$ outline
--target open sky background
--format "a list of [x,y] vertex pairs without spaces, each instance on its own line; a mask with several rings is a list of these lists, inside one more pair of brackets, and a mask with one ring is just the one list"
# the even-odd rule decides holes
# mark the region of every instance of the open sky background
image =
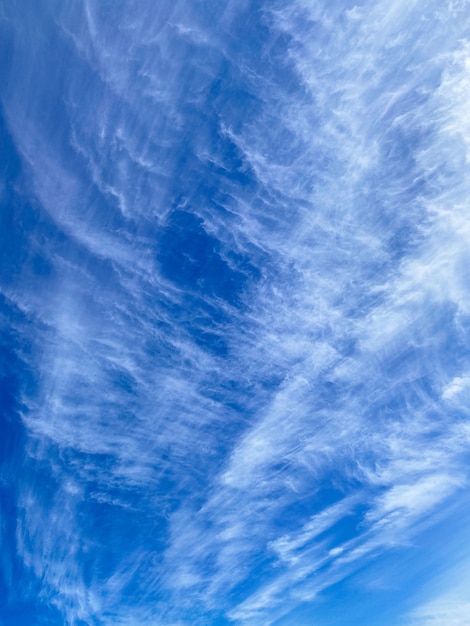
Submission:
[[469,626],[470,611],[470,2],[464,0],[8,0],[0,4],[0,318],[1,322],[0,477],[0,625],[5,626],[270,626]]

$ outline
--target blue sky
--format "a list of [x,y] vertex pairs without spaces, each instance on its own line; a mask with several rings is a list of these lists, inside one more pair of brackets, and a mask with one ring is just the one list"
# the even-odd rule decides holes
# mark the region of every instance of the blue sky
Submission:
[[0,497],[1,510],[0,621],[1,626],[184,626],[464,626],[470,623],[469,473],[470,465],[470,5],[468,0],[358,0],[160,0],[17,0],[0,7],[1,242],[0,247],[1,390]]

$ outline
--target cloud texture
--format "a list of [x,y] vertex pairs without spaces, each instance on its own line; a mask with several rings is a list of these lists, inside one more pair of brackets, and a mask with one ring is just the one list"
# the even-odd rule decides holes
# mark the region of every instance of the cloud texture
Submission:
[[[2,589],[10,607],[35,606],[37,624],[136,624],[343,624],[349,608],[332,609],[346,580],[355,581],[367,600],[372,592],[360,583],[359,571],[378,571],[389,558],[402,559],[434,535],[435,526],[451,528],[468,487],[470,367],[470,124],[470,4],[466,1],[325,2],[321,0],[190,2],[41,1],[8,3],[0,12],[3,140],[1,307],[5,361],[4,428],[9,443],[2,451],[3,544]],[[399,619],[418,619],[418,625],[463,624],[469,606],[423,603],[414,608],[398,594]],[[372,602],[370,612],[350,623],[379,624]],[[446,568],[455,555],[444,547],[435,569]],[[416,586],[427,588],[417,564]],[[396,584],[394,560],[386,576]]]

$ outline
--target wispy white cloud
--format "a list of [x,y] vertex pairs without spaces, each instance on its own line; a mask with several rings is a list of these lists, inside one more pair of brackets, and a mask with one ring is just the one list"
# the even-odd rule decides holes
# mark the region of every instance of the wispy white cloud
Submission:
[[470,621],[470,603],[463,601],[456,600],[450,598],[440,600],[418,610],[412,619],[409,623],[418,626],[465,626]]
[[[464,115],[468,101],[468,53],[461,18],[465,3],[434,3],[424,16],[418,2],[366,3],[346,9],[342,3],[294,2],[257,15],[270,39],[253,53],[248,42],[234,45],[237,21],[246,9],[231,2],[207,18],[185,3],[142,12],[126,2],[117,24],[92,1],[54,15],[64,50],[78,63],[64,97],[64,137],[50,137],[37,112],[24,109],[20,83],[2,99],[41,219],[52,221],[42,248],[53,269],[46,298],[27,268],[19,285],[1,288],[34,323],[21,329],[34,347],[28,363],[37,372],[34,392],[26,388],[21,399],[30,467],[41,467],[50,481],[46,496],[35,482],[20,492],[18,551],[70,622],[173,624],[193,611],[192,623],[204,623],[203,611],[225,611],[236,623],[268,623],[345,577],[366,560],[412,540],[441,506],[469,482],[463,458],[470,440],[464,421],[469,366],[465,348],[468,308],[468,130]],[[199,234],[232,281],[227,296],[209,288],[202,273],[186,285],[178,279],[198,262],[171,219],[176,209],[195,218]],[[210,87],[216,79],[245,95],[253,111],[235,113]],[[32,54],[25,37],[17,46],[18,72]],[[443,606],[417,614],[422,624],[435,624]],[[163,256],[173,244],[178,265],[170,277]],[[84,107],[83,76],[88,80],[91,113]],[[451,357],[450,340],[459,345],[460,358]],[[209,350],[207,336],[224,348]],[[176,243],[161,237],[171,230]]]

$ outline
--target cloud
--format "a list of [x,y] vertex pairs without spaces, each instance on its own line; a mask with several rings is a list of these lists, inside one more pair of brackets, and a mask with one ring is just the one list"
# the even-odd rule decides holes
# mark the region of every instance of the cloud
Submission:
[[[69,623],[201,623],[224,614],[237,623],[269,623],[315,597],[390,548],[409,544],[467,484],[468,429],[465,425],[468,372],[468,211],[468,136],[463,117],[468,98],[468,56],[459,15],[463,3],[433,4],[424,16],[417,2],[357,6],[345,11],[343,3],[291,2],[251,14],[250,4],[225,3],[211,9],[184,3],[141,8],[124,2],[113,17],[92,1],[72,7],[36,9],[25,22],[9,8],[16,35],[11,76],[34,64],[25,81],[11,80],[2,98],[9,129],[22,160],[25,203],[18,249],[37,252],[49,269],[41,274],[25,252],[17,284],[3,280],[1,290],[26,316],[15,327],[30,347],[25,356],[33,381],[20,394],[27,474],[18,487],[18,553],[43,586],[44,602],[54,601]],[[42,25],[59,67],[53,79],[42,42],[25,36]]]
[[417,626],[465,626],[468,622],[470,618],[470,602],[453,601],[450,599],[447,601],[439,601],[422,609],[418,610],[410,623]]

